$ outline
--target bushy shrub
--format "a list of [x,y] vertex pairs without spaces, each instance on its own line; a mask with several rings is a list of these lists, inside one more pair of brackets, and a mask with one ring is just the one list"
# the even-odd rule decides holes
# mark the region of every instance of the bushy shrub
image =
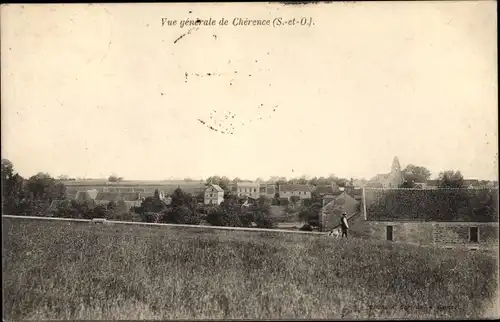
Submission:
[[[240,215],[224,207],[216,207],[211,209],[206,217],[206,221],[211,225],[216,226],[220,226],[241,227],[245,225],[243,224],[248,224],[248,214],[244,214]],[[241,222],[243,218],[243,223]]]
[[254,219],[257,226],[257,228],[266,228],[270,229],[276,227],[276,223],[274,219],[269,216],[270,215],[264,212],[258,211],[255,214],[255,219]]
[[179,205],[168,209],[162,213],[163,216],[162,221],[168,223],[178,224],[182,224],[199,225],[201,222],[201,214],[195,211],[188,206],[184,205]]
[[145,212],[140,215],[141,219],[143,222],[152,223],[157,223],[162,221],[163,214],[159,213],[151,212]]
[[304,224],[300,229],[302,231],[313,231],[312,227],[308,224]]

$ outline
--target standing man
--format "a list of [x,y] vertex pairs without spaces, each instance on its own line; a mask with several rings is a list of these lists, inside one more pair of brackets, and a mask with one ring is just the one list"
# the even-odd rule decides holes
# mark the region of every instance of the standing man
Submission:
[[344,212],[342,215],[341,221],[342,237],[343,239],[344,235],[347,239],[347,232],[349,228],[346,215],[348,215]]

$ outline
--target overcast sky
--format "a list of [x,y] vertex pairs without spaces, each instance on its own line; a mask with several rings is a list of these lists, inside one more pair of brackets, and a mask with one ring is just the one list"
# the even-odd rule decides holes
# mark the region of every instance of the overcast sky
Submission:
[[[30,176],[42,170],[54,176],[106,177],[113,172],[128,179],[165,179],[171,177],[207,177],[214,174],[253,179],[257,177],[335,174],[344,177],[366,178],[389,171],[394,156],[398,156],[403,167],[410,163],[425,166],[436,176],[443,169],[461,170],[466,178],[497,179],[497,78],[496,3],[492,1],[462,2],[447,1],[442,3],[423,2],[339,3],[303,6],[284,6],[276,4],[195,4],[24,5],[3,6],[1,12],[2,158],[9,158],[22,176]],[[311,17],[315,25],[310,27],[231,26],[234,17],[257,19],[290,18]],[[161,19],[211,18],[218,21],[223,17],[230,21],[227,27],[161,27]]]

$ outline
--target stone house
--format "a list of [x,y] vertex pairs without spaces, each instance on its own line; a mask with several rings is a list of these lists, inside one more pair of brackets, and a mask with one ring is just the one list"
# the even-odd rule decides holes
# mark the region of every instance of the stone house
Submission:
[[220,205],[224,199],[224,191],[219,185],[211,184],[205,189],[204,196],[204,204],[207,205]]
[[358,217],[355,223],[351,224],[357,231],[360,235],[366,236],[377,239],[401,242],[413,243],[423,245],[430,245],[435,244],[447,246],[454,246],[463,245],[474,248],[485,247],[498,247],[498,238],[499,226],[498,222],[484,223],[486,222],[430,222],[413,220],[383,221],[372,221],[366,220],[362,217]]
[[[144,199],[148,197],[154,197],[155,195],[155,190],[152,191],[145,192],[141,192],[140,194],[142,199]],[[158,191],[158,196],[160,200],[164,200],[166,199],[166,195],[164,191]]]
[[323,224],[323,229],[327,230],[331,229],[335,227],[340,223],[341,215],[345,212],[350,216],[359,212],[359,205],[360,201],[356,200],[353,196],[349,195],[346,191],[342,191],[340,194],[334,195],[329,195],[327,199],[326,196],[323,200],[323,207],[321,208],[321,212],[320,217]]
[[112,201],[116,203],[123,201],[128,211],[133,207],[137,207],[141,205],[143,198],[141,194],[136,192],[121,193],[117,192],[99,192],[96,197],[95,201],[97,205],[102,205],[106,206]]
[[276,192],[276,187],[274,184],[270,184],[262,183],[260,185],[259,191],[259,195],[263,197],[265,197],[271,199],[275,198]]
[[239,197],[251,197],[255,199],[260,197],[260,183],[256,182],[237,182],[232,188],[233,192]]
[[286,184],[282,185],[279,185],[278,190],[280,199],[285,199],[289,200],[293,195],[301,199],[299,200],[307,199],[311,199],[311,188],[309,185],[301,184]]
[[100,193],[95,189],[90,189],[92,190],[79,191],[78,190],[74,199],[79,202],[94,201],[95,201],[96,198],[98,193]]
[[323,197],[327,195],[332,195],[334,194],[336,190],[336,186],[332,184],[328,185],[319,185],[315,186],[312,190],[314,193],[320,197]]
[[[498,189],[459,189],[467,191],[465,196],[458,203],[454,201],[448,202],[453,194],[457,194],[458,189],[430,189],[401,189],[395,199],[383,200],[384,206],[382,210],[372,207],[373,203],[365,188],[363,209],[364,215],[354,219],[351,225],[356,234],[363,237],[425,245],[440,245],[449,247],[464,246],[471,248],[481,248],[498,247],[499,224],[498,219]],[[440,194],[445,196],[439,199]],[[390,211],[391,207],[394,211]]]

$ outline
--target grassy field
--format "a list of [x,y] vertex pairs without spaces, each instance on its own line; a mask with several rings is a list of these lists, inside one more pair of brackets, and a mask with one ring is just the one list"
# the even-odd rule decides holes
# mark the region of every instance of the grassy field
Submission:
[[265,232],[238,232],[209,229],[110,225],[26,220],[3,218],[3,269],[4,319],[184,319],[237,318],[269,319],[276,318],[358,318],[471,318],[484,316],[490,313],[497,286],[498,268],[496,259],[483,253],[438,249],[354,239],[335,240],[320,236]]

